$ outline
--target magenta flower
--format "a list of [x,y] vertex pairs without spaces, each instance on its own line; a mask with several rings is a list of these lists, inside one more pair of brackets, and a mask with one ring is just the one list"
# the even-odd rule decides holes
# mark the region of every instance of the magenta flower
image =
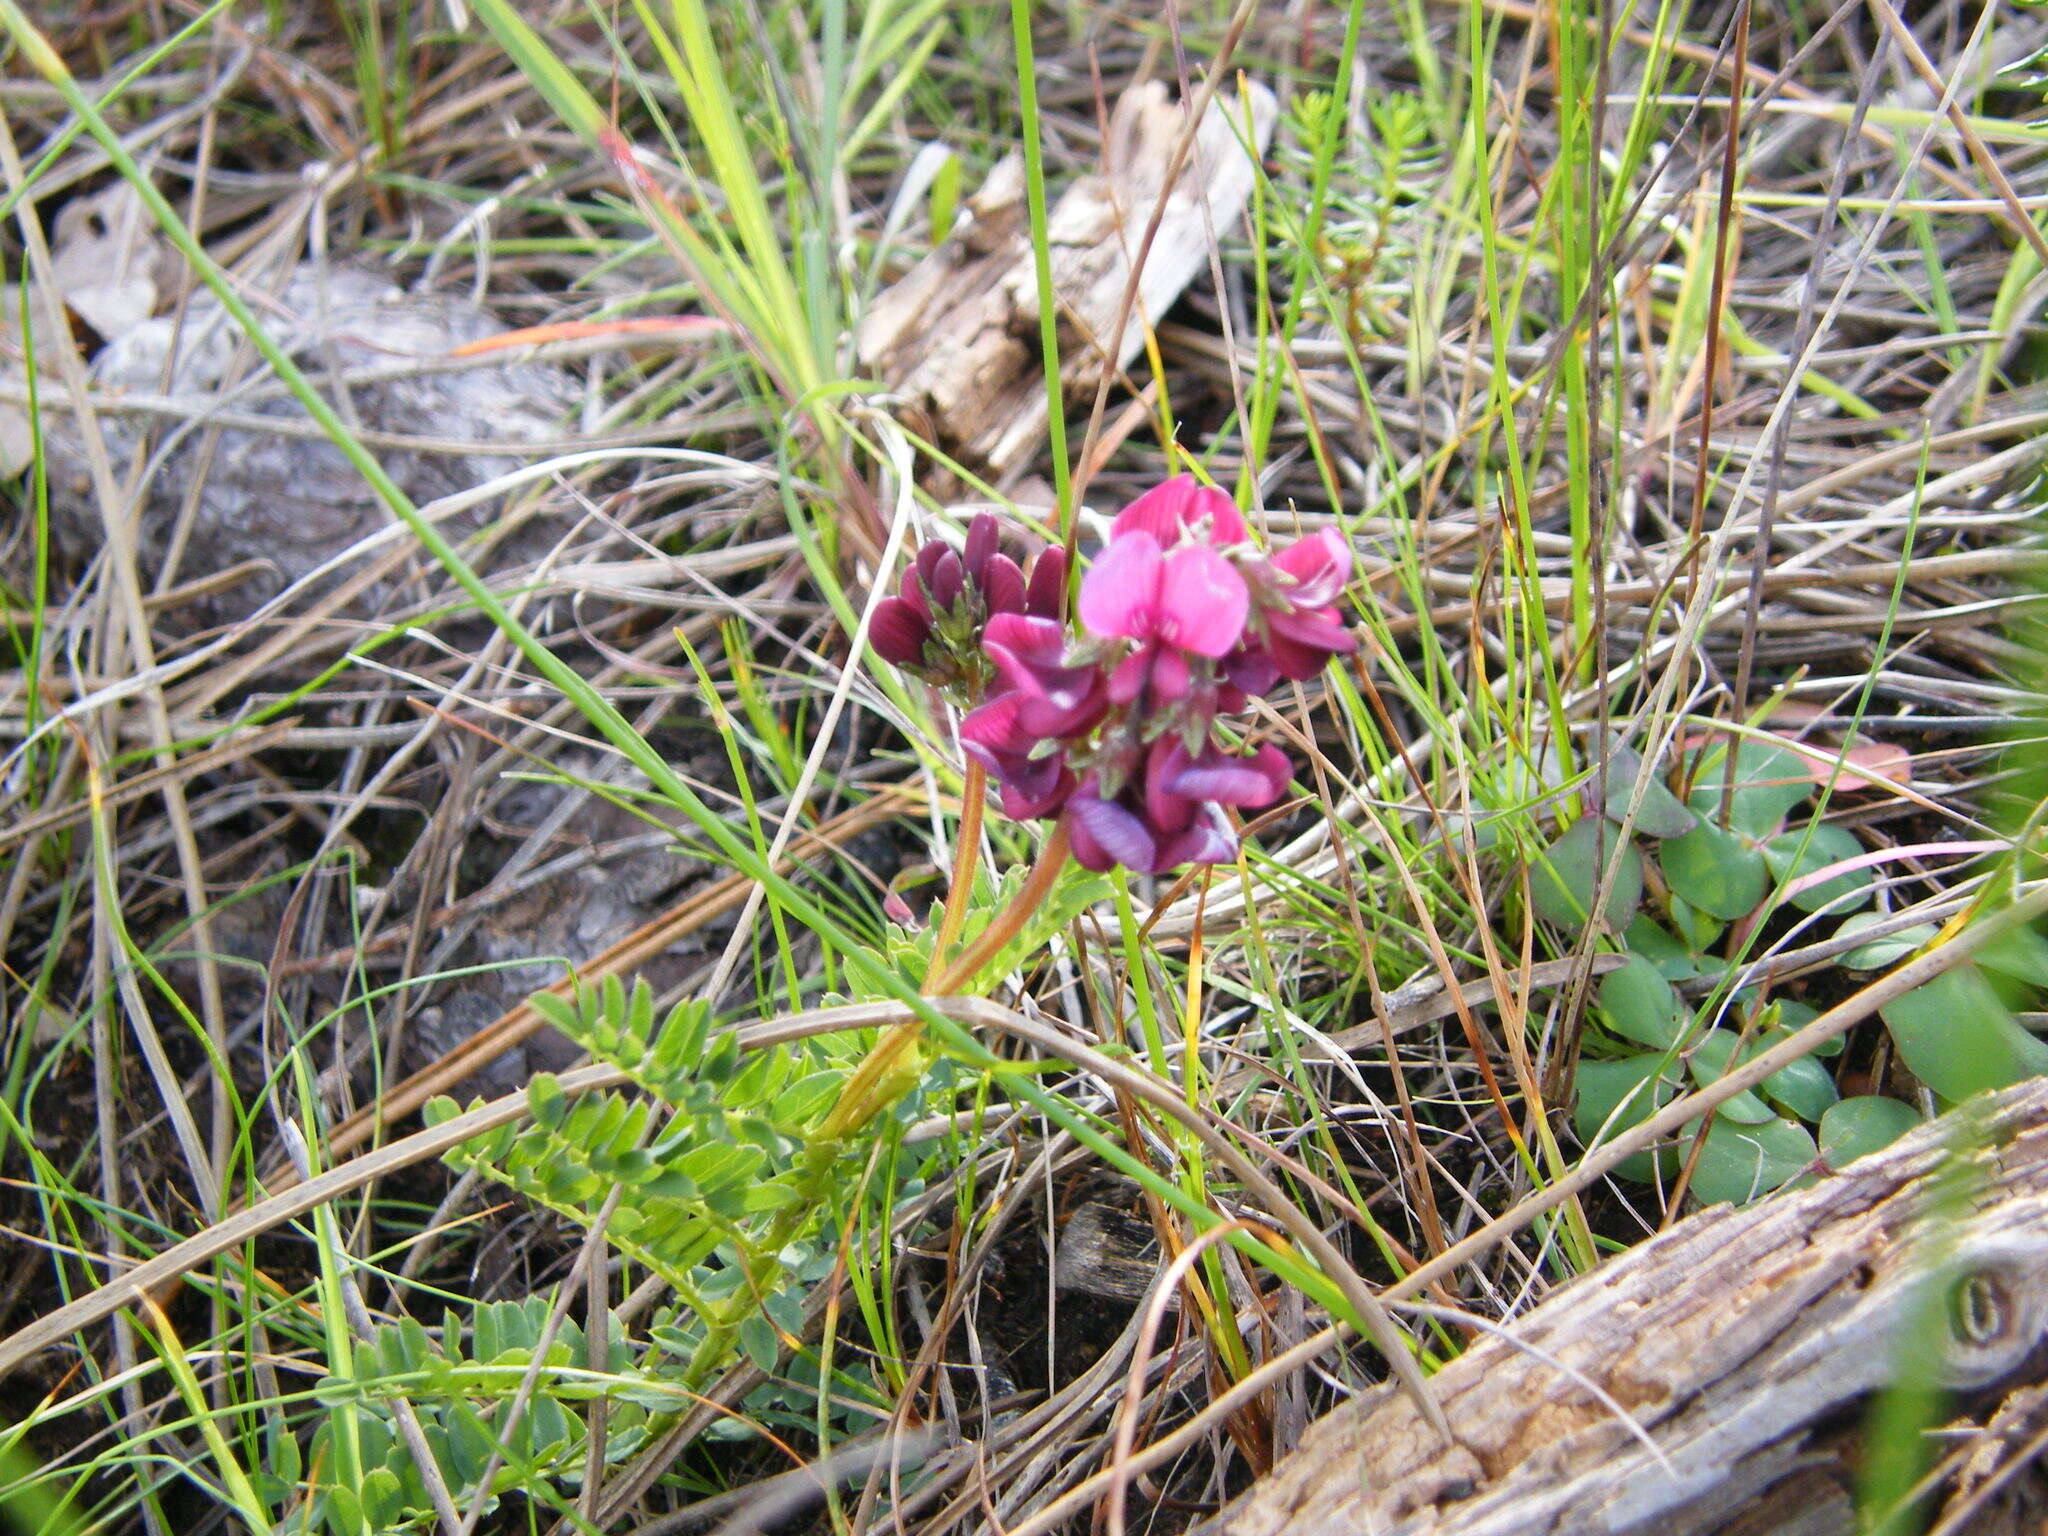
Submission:
[[1352,550],[1335,530],[1325,529],[1280,551],[1251,569],[1252,611],[1244,643],[1223,660],[1220,668],[1230,684],[1249,697],[1263,696],[1283,678],[1304,682],[1318,674],[1333,656],[1353,652],[1357,641],[1344,626],[1335,602],[1350,578]]
[[1134,528],[1116,535],[1082,582],[1079,611],[1084,626],[1097,637],[1131,639],[1138,645],[1114,667],[1108,694],[1117,705],[1130,705],[1149,695],[1158,704],[1171,705],[1186,699],[1194,683],[1189,657],[1219,658],[1235,648],[1243,634],[1250,603],[1249,589],[1236,568],[1213,548],[1187,544],[1166,551],[1148,530]]
[[1068,567],[1062,550],[1046,547],[1026,563],[1003,553],[994,518],[976,518],[960,550],[935,540],[919,549],[899,595],[878,604],[870,634],[884,658],[947,689],[969,709],[958,730],[963,750],[993,776],[1006,814],[1017,820],[1058,818],[1083,866],[1151,874],[1234,859],[1239,841],[1227,811],[1270,807],[1286,793],[1292,765],[1275,746],[1234,754],[1217,744],[1216,722],[1287,679],[1304,680],[1356,646],[1337,606],[1352,571],[1352,550],[1330,529],[1268,556],[1260,554],[1231,498],[1183,474],[1156,487],[1125,508],[1079,590],[1077,634],[1064,617]]
[[1077,861],[1098,872],[1120,865],[1140,873],[1160,874],[1189,863],[1218,864],[1234,859],[1239,841],[1221,807],[1263,808],[1283,796],[1293,773],[1285,754],[1268,744],[1247,758],[1231,757],[1209,744],[1193,757],[1176,736],[1156,740],[1147,752],[1142,782],[1133,782],[1113,798],[1103,798],[1095,775],[1084,781],[1068,801],[1063,816]]

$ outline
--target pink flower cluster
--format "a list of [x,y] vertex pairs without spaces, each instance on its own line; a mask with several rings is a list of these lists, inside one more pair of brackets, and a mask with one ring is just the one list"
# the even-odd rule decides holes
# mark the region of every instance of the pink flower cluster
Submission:
[[976,705],[961,724],[962,744],[996,780],[1005,812],[1015,819],[1062,819],[1076,859],[1089,869],[1163,873],[1187,863],[1223,863],[1235,858],[1238,839],[1224,808],[1254,810],[1277,802],[1293,775],[1288,757],[1270,745],[1248,753],[1229,752],[1217,741],[1216,721],[1287,680],[1305,681],[1355,645],[1335,605],[1351,573],[1351,549],[1334,530],[1325,530],[1269,556],[1258,550],[1230,497],[1181,475],[1147,492],[1116,517],[1108,544],[1082,582],[1077,611],[1083,633],[1073,638],[1059,616],[1066,567],[1058,548],[1039,551],[1026,578],[1018,563],[999,552],[994,519],[978,517],[960,554],[935,541],[921,548],[901,595],[880,604],[871,629],[882,656]]

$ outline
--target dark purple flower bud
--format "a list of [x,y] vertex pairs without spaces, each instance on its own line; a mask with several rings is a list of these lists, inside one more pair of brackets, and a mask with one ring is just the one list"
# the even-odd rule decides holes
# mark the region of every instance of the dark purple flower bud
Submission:
[[966,589],[965,571],[959,555],[950,549],[943,549],[925,579],[927,594],[935,614],[951,612],[958,604]]
[[983,582],[983,573],[990,559],[998,553],[1000,541],[1000,525],[994,514],[982,512],[971,521],[964,545],[962,561],[967,576],[979,585]]
[[990,556],[975,576],[988,614],[1010,613],[1017,614],[1026,612],[1026,581],[1018,566],[1006,555],[997,553]]
[[883,658],[899,668],[916,668],[923,665],[924,646],[932,635],[928,618],[904,597],[890,597],[877,604],[870,626],[869,637],[876,650]]
[[1041,550],[1032,563],[1024,610],[1032,616],[1056,620],[1060,618],[1063,608],[1067,574],[1066,554],[1063,547],[1055,545]]

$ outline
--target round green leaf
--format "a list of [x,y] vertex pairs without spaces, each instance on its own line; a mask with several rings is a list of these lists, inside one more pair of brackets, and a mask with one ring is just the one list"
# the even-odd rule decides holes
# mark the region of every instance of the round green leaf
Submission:
[[1921,1122],[1921,1116],[1912,1106],[1884,1096],[1866,1095],[1841,1100],[1827,1111],[1819,1123],[1819,1143],[1821,1154],[1831,1168],[1840,1169],[1857,1159],[1891,1144]]
[[1783,1110],[1806,1122],[1816,1122],[1839,1100],[1839,1092],[1831,1075],[1815,1056],[1801,1057],[1758,1084],[1762,1095]]
[[1662,1049],[1676,1043],[1683,1030],[1685,1017],[1675,990],[1650,960],[1633,954],[1625,964],[1602,979],[1598,995],[1603,1017],[1610,1031],[1641,1044]]
[[[1582,1144],[1591,1149],[1603,1136],[1609,1139],[1639,1124],[1674,1097],[1681,1084],[1666,1067],[1665,1058],[1659,1053],[1648,1053],[1618,1061],[1581,1061],[1576,1078],[1577,1101],[1574,1111],[1574,1127]],[[1655,1176],[1656,1164],[1652,1154],[1638,1154],[1623,1161],[1616,1170],[1622,1177],[1645,1181]]]
[[[1780,881],[1789,883],[1858,856],[1864,849],[1851,830],[1838,825],[1825,823],[1812,827],[1810,835],[1804,828],[1788,831],[1768,840],[1762,849],[1771,872]],[[1809,912],[1831,907],[1845,911],[1870,900],[1874,885],[1874,871],[1866,868],[1848,871],[1792,895],[1793,904]]]
[[1746,738],[1737,743],[1732,761],[1725,745],[1710,748],[1701,756],[1688,802],[1692,809],[1713,823],[1720,821],[1725,787],[1732,772],[1735,787],[1728,807],[1729,827],[1758,840],[1778,830],[1788,812],[1809,798],[1815,788],[1803,757],[1787,747],[1770,742]]
[[2009,977],[2035,987],[2048,988],[2048,937],[2031,927],[2016,927],[1991,940],[1976,951],[1975,962],[1987,970]]
[[[1726,1074],[1734,1060],[1739,1037],[1733,1030],[1717,1029],[1711,1031],[1694,1045],[1687,1056],[1687,1067],[1695,1082],[1702,1088],[1710,1086]],[[1761,1124],[1776,1117],[1754,1091],[1745,1090],[1721,1104],[1716,1112],[1719,1117],[1742,1124]]]
[[1648,961],[1665,980],[1674,982],[1691,979],[1701,973],[1695,954],[1674,935],[1645,913],[1639,913],[1623,934],[1623,943],[1630,954]]
[[[1530,873],[1531,900],[1538,916],[1562,928],[1577,929],[1586,925],[1597,880],[1614,854],[1618,833],[1601,818],[1588,816],[1574,823],[1535,861]],[[1624,929],[1640,904],[1642,892],[1642,858],[1632,844],[1620,849],[1619,864],[1604,907],[1606,925],[1616,931]]]
[[1748,839],[1705,822],[1690,832],[1662,843],[1660,857],[1664,875],[1674,894],[1692,906],[1718,918],[1732,920],[1747,915],[1762,899],[1769,885],[1763,853]]
[[1693,1171],[1692,1191],[1701,1204],[1744,1203],[1776,1190],[1811,1170],[1818,1152],[1812,1135],[1800,1125],[1774,1117],[1761,1124],[1738,1124],[1718,1117],[1707,1132]]
[[1941,1098],[1955,1102],[2048,1071],[2048,1045],[2022,1028],[1975,965],[1961,965],[1885,1005],[1880,1011],[1904,1065]]
[[1640,782],[1642,798],[1633,825],[1635,831],[1649,836],[1663,838],[1682,834],[1696,825],[1699,818],[1673,794],[1654,771],[1647,768],[1634,750],[1618,744],[1611,749],[1602,786],[1602,810],[1609,819],[1620,825]]
[[[1932,924],[1917,924],[1870,941],[1843,954],[1838,963],[1849,970],[1866,971],[1884,969],[1901,961],[1935,937],[1937,930]],[[1861,912],[1846,918],[1836,931],[1836,938],[1844,938],[1890,920],[1894,914],[1875,912]]]
[[1681,895],[1674,891],[1669,898],[1669,913],[1672,926],[1682,941],[1695,956],[1704,954],[1723,933],[1725,924],[1684,899]]

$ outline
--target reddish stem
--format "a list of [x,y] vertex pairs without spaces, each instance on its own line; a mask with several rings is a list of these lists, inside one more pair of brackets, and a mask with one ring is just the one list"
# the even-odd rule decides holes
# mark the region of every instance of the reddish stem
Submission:
[[986,771],[978,760],[967,760],[962,796],[962,814],[957,832],[952,875],[943,918],[921,987],[927,995],[932,994],[934,981],[941,975],[947,953],[960,936],[970,899],[981,837],[986,790]]

